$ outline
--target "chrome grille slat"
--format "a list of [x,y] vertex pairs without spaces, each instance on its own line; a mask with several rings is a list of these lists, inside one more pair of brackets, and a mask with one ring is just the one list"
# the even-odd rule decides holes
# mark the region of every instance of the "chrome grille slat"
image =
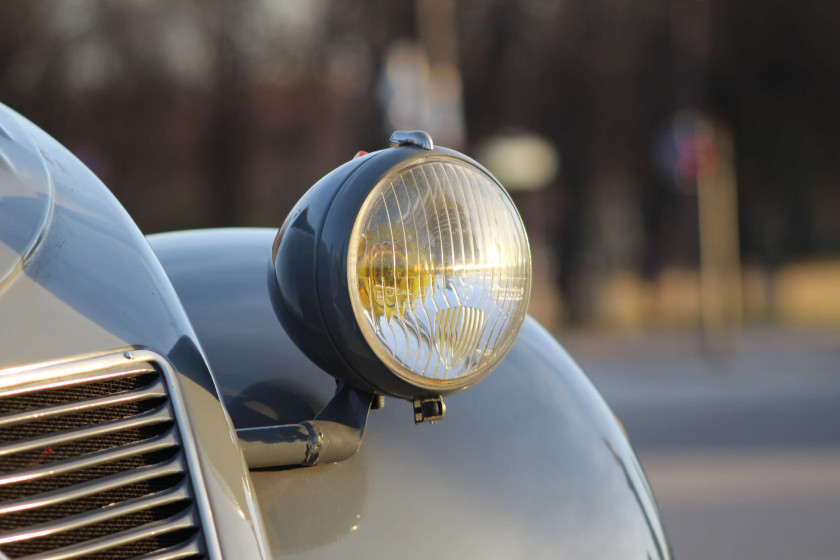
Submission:
[[[57,378],[51,374],[49,368],[28,371],[18,374],[13,370],[9,371],[6,375],[0,378],[0,388],[3,392],[3,397],[61,387],[66,387],[117,378],[141,375],[145,373],[156,373],[156,369],[151,364],[143,363],[141,364],[134,364],[132,368],[114,367],[93,371],[85,370],[74,376]],[[22,375],[21,381],[16,383],[10,380],[17,375]]]
[[164,450],[179,445],[179,441],[176,435],[176,431],[174,427],[165,434],[136,443],[129,444],[80,456],[76,458],[58,462],[45,464],[37,468],[19,470],[0,477],[0,492],[3,485],[79,470],[135,456]]
[[20,440],[9,443],[0,444],[0,456],[8,455],[63,444],[96,436],[100,436],[129,429],[146,427],[166,422],[171,422],[173,418],[168,403],[158,407],[154,410],[121,420],[116,420],[94,425],[86,428],[62,431],[50,436],[44,436]]
[[78,545],[56,549],[43,553],[19,557],[22,560],[69,560],[112,549],[148,538],[195,528],[199,523],[198,518],[194,511],[194,506],[179,514],[170,518],[143,525],[136,528],[91,540]]
[[54,505],[64,502],[77,499],[131,484],[182,473],[186,468],[184,460],[178,455],[169,460],[153,465],[125,471],[87,482],[21,499],[4,502],[0,502],[0,515],[23,510]]
[[37,420],[117,405],[121,404],[165,397],[166,393],[163,381],[159,379],[148,386],[141,389],[85,401],[76,401],[66,404],[49,407],[31,409],[20,413],[0,415],[0,427],[3,427],[28,421]]
[[170,489],[147,496],[128,500],[119,504],[104,507],[84,513],[62,518],[52,522],[29,526],[22,530],[4,532],[0,533],[0,548],[3,544],[47,536],[55,533],[74,530],[135,512],[187,500],[189,496],[186,483],[183,481]]
[[193,557],[204,552],[203,544],[197,536],[193,536],[189,541],[177,546],[169,548],[163,551],[144,555],[134,560],[179,560]]
[[184,447],[181,431],[188,428],[184,418],[177,418],[174,406],[184,406],[171,368],[161,357],[142,350],[143,360],[126,353],[0,371],[0,552],[11,558],[124,558],[144,556],[162,559],[205,557],[207,545],[197,504],[191,467],[195,460],[193,447]]

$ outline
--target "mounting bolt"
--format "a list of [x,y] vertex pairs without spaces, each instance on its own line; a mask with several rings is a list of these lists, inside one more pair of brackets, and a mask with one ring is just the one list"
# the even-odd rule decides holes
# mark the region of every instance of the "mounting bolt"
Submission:
[[430,397],[419,399],[414,399],[413,403],[414,407],[415,424],[419,424],[426,421],[433,423],[443,418],[446,410],[446,407],[441,396]]

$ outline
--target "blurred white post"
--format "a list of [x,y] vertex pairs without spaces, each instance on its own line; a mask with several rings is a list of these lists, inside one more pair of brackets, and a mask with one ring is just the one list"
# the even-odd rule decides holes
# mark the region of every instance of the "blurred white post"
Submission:
[[[733,336],[740,328],[742,321],[742,308],[736,177],[734,167],[734,149],[731,137],[722,127],[707,120],[704,126],[698,129],[698,135],[707,134],[706,140],[713,152],[709,160],[699,166],[697,176],[698,208],[701,264],[701,308],[704,350],[712,351],[728,351],[733,343]],[[694,141],[700,143],[700,137]]]
[[463,149],[465,140],[465,128],[462,103],[462,81],[458,62],[457,33],[454,0],[416,0],[416,11],[419,39],[429,64],[428,81],[426,87],[429,112],[425,128],[432,136],[435,143],[455,149]]

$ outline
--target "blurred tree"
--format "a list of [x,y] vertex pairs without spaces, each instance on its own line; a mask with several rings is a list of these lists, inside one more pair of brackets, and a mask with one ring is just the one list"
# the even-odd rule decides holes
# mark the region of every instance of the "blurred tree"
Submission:
[[[732,124],[736,143],[744,258],[769,264],[840,249],[840,164],[835,152],[840,140],[840,35],[836,31],[840,4],[817,0],[791,4],[782,0],[646,0],[630,3],[613,0],[464,0],[454,3],[468,152],[489,136],[508,129],[529,129],[551,140],[562,152],[562,173],[545,198],[556,216],[546,222],[559,264],[559,278],[570,320],[590,320],[600,304],[600,283],[617,270],[632,269],[654,279],[662,266],[696,264],[696,201],[672,188],[652,156],[658,139],[678,108],[694,104]],[[31,0],[0,3],[0,99],[36,122],[80,155],[110,186],[145,231],[229,224],[277,225],[308,186],[358,150],[384,148],[388,137],[376,90],[385,55],[396,42],[418,38],[415,5],[374,0],[347,5],[319,0],[185,0],[159,1]]]

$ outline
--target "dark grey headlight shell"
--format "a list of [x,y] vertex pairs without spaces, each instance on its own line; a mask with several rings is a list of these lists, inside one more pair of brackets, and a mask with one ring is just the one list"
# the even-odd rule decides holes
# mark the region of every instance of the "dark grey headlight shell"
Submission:
[[313,361],[336,377],[365,390],[410,399],[439,396],[462,390],[484,377],[501,361],[515,340],[525,316],[531,286],[531,263],[528,242],[519,214],[505,190],[484,168],[462,154],[443,148],[426,149],[410,144],[372,153],[348,163],[321,179],[296,205],[279,232],[273,249],[271,279],[276,312],[292,338]]

